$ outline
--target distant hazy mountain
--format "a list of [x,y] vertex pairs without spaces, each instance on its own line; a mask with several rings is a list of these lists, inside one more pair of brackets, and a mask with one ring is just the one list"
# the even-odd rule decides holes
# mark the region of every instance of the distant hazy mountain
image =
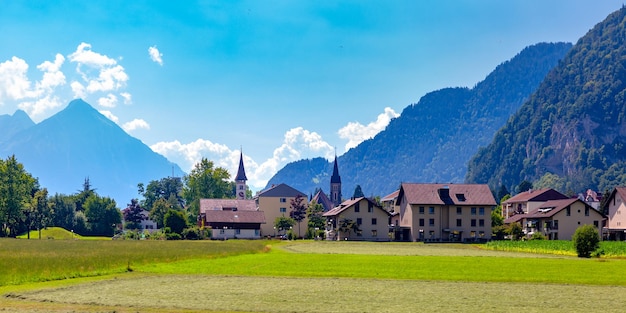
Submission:
[[[542,43],[526,48],[509,61],[503,63],[473,88],[448,88],[429,93],[420,99],[419,103],[408,106],[398,118],[392,120],[385,130],[342,155],[338,159],[344,197],[350,197],[356,185],[360,185],[365,195],[385,195],[397,189],[401,182],[463,182],[466,172],[467,162],[477,151],[480,146],[484,146],[490,142],[494,134],[534,91],[545,76],[571,48],[570,43]],[[328,191],[332,165],[323,159],[303,160],[288,164],[269,180],[268,185],[285,183],[305,193],[312,193],[316,187]]]
[[17,133],[23,130],[35,125],[35,124],[25,112],[21,110],[17,110],[13,115],[0,115],[0,147],[3,142],[7,140]]
[[493,141],[476,155],[469,164],[467,178],[468,182],[488,183],[493,188],[503,184],[510,189],[524,180],[533,181],[540,180],[541,185],[556,188],[563,192],[579,192],[587,188],[603,191],[616,185],[626,183],[626,7],[610,15],[581,38],[559,64],[548,74],[535,93],[494,137]]
[[[119,208],[124,206],[137,196],[137,183],[147,183],[151,180],[171,176],[173,170],[178,174],[183,173],[179,167],[153,151],[139,140],[129,135],[116,124],[101,114],[83,100],[73,100],[65,109],[40,123],[21,130],[0,144],[0,155],[4,158],[14,153],[18,161],[24,164],[26,170],[39,179],[40,185],[48,188],[51,193],[62,193],[71,194],[82,188],[83,180],[88,177],[92,185],[100,195],[113,197],[118,203]],[[0,128],[4,129],[5,125],[1,124]]]

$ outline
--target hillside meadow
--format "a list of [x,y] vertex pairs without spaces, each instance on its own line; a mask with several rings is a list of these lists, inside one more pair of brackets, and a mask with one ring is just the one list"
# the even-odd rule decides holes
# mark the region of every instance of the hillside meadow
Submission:
[[[114,241],[10,240],[0,240],[2,267],[0,271],[0,308],[12,312],[100,312],[104,311],[129,312],[402,312],[429,311],[462,312],[475,311],[512,312],[522,310],[526,312],[577,312],[600,311],[613,312],[626,305],[626,299],[614,295],[626,293],[626,259],[584,259],[563,255],[483,250],[480,246],[447,244],[288,241]],[[84,271],[79,267],[92,262],[91,271]],[[32,267],[40,269],[27,275]],[[63,275],[80,278],[64,279]]]

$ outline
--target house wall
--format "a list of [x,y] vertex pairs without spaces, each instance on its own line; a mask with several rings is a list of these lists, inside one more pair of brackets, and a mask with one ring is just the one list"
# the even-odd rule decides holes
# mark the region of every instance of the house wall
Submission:
[[261,238],[260,233],[258,229],[235,229],[231,228],[229,229],[212,229],[211,238],[220,240],[227,239],[235,239],[233,238],[242,239],[257,239]]
[[[440,206],[430,205],[408,205],[411,208],[410,212],[406,212],[408,216],[404,216],[411,219],[411,236],[410,241],[418,241],[422,239],[434,240],[438,240],[443,237],[441,225],[442,223],[442,209]],[[421,234],[423,234],[423,238],[420,238]],[[431,208],[433,208],[431,212]]]
[[[266,224],[261,224],[261,236],[265,237],[278,235],[279,231],[274,229],[274,225],[276,218],[283,216],[288,217],[291,210],[291,201],[296,197],[268,197],[260,196],[258,199],[258,206],[259,210],[264,212]],[[300,222],[300,227],[296,224],[293,228],[298,236],[302,237],[306,234],[308,219],[306,218]],[[303,196],[303,204],[308,206],[308,198]],[[282,207],[285,212],[280,212]],[[298,234],[298,227],[300,230],[300,234]],[[281,232],[282,235],[285,232]]]
[[[346,237],[350,240],[384,241],[389,241],[389,224],[388,226],[389,217],[387,213],[380,207],[373,206],[371,212],[368,211],[368,205],[369,203],[366,199],[362,199],[359,203],[359,212],[355,212],[355,207],[354,205],[348,208],[335,217],[339,221],[345,219],[349,219],[356,222],[360,217],[361,221],[359,227],[361,231],[360,235],[352,231],[348,233],[344,232],[339,232],[340,240],[344,240]],[[373,224],[373,219],[376,219],[376,224]]]
[[[411,241],[430,240],[438,240],[449,241],[449,240],[460,241],[483,238],[486,239],[491,239],[491,206],[461,206],[453,205],[449,206],[433,205],[410,205],[411,209]],[[461,208],[461,214],[457,214],[457,207]],[[457,220],[460,220],[461,226],[458,226]],[[475,209],[473,215],[471,208]],[[483,208],[482,213],[481,212],[480,208]],[[474,224],[471,223],[474,219]]]
[[503,207],[502,214],[504,219],[508,218],[512,216],[517,211],[518,205],[521,205],[522,210],[527,214],[528,213],[533,210],[539,208],[543,203],[544,205],[545,201],[530,201],[526,202],[521,202],[505,203],[507,204]]
[[607,227],[611,230],[622,230],[626,229],[626,199],[622,199],[619,193],[616,192],[614,197],[611,200],[608,205],[608,220]]
[[598,226],[598,234],[602,237],[602,227],[601,227],[603,218],[597,211],[592,208],[589,209],[589,216],[585,216],[585,205],[581,202],[576,202],[571,205],[570,216],[567,216],[566,209],[562,210],[553,216],[551,220],[558,220],[559,227],[558,232],[558,240],[571,240],[577,228],[585,224],[593,225],[595,221]]

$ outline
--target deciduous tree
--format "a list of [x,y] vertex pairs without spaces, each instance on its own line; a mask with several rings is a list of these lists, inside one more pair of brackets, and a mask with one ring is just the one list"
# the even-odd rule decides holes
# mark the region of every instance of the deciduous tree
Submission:
[[0,160],[0,222],[2,229],[1,234],[7,234],[7,227],[9,231],[9,236],[15,237],[17,229],[22,220],[22,209],[28,206],[34,189],[37,184],[36,179],[31,176],[24,168],[22,164],[18,162],[14,155],[4,160]]
[[199,201],[203,198],[232,198],[230,184],[228,181],[230,175],[226,169],[219,167],[214,168],[214,163],[203,157],[200,162],[195,165],[190,174],[186,175],[184,178],[183,197],[187,204],[189,214],[188,218],[195,221],[199,213]]
[[290,208],[291,206],[290,216],[292,219],[298,223],[298,236],[301,237],[300,227],[300,223],[306,218],[306,211],[307,207],[304,203],[305,198],[301,195],[299,194],[294,197],[294,198],[290,200]]

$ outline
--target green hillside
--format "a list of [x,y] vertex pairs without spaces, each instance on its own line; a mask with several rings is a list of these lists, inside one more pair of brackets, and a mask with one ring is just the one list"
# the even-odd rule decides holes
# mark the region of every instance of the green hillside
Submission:
[[[69,240],[111,240],[111,237],[85,237],[60,227],[49,227],[41,230],[41,239]],[[30,239],[39,239],[39,231],[33,229],[30,233]],[[17,237],[18,238],[24,239],[28,238],[28,234],[24,234]]]
[[553,187],[564,192],[569,191],[577,192],[588,188],[604,190],[626,182],[626,7],[610,15],[581,38],[560,63],[547,76],[533,95],[495,136],[491,144],[481,149],[469,163],[466,181],[472,183],[487,183],[493,188],[503,185],[510,189],[523,180],[536,181],[537,185]]

